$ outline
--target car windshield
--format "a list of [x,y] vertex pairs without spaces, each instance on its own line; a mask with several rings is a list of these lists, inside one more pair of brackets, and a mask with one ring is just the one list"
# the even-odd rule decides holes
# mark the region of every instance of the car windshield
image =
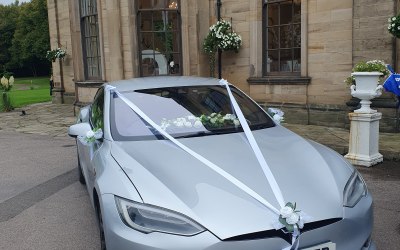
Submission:
[[[137,106],[149,117],[163,129],[168,133],[175,138],[183,138],[240,132],[244,131],[243,130],[230,102],[226,88],[221,86],[186,86],[182,87],[170,87],[151,89],[147,89],[124,92],[122,94]],[[157,130],[153,128],[142,119],[124,102],[114,93],[111,103],[111,114],[110,118],[111,132],[114,140],[118,141],[137,140],[158,140],[164,138]],[[271,119],[262,109],[242,93],[233,87],[231,87],[233,94],[239,105],[251,129],[254,130],[267,128],[275,126],[274,122]]]

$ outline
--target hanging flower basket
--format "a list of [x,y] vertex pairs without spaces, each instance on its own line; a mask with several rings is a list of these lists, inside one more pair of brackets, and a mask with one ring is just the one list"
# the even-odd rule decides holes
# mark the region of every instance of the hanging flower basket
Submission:
[[233,31],[231,23],[229,21],[221,20],[209,28],[209,32],[207,36],[204,40],[203,47],[203,51],[209,55],[210,71],[210,76],[214,76],[215,64],[215,54],[219,49],[222,51],[235,51],[237,54],[242,44],[242,40],[241,36]]
[[66,55],[66,50],[59,48],[53,50],[47,51],[46,57],[49,61],[54,62],[57,60],[55,59],[63,59]]
[[390,33],[397,38],[400,38],[400,15],[396,16],[395,16],[388,19],[388,29],[389,33]]

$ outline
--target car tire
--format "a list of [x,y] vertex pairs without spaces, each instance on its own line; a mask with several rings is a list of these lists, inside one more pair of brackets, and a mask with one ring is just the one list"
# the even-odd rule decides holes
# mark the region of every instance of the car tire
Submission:
[[100,244],[101,242],[100,249],[102,250],[106,250],[106,244],[104,230],[102,215],[101,211],[100,206],[98,203],[96,206],[96,211],[98,222],[100,237]]
[[80,162],[79,153],[78,156],[78,166],[79,178],[79,182],[83,185],[87,184],[86,183],[83,173],[82,168]]

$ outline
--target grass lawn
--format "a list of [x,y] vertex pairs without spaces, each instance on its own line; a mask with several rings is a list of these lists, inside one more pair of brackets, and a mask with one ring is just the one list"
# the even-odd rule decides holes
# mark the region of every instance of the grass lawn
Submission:
[[51,97],[49,92],[50,87],[49,82],[49,77],[46,76],[44,77],[15,78],[14,85],[10,93],[11,100],[13,107],[18,108],[30,104],[51,101]]

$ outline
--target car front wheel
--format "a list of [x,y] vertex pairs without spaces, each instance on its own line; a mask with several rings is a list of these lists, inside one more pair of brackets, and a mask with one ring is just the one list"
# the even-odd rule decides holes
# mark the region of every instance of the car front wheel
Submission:
[[106,243],[105,239],[104,230],[103,222],[101,210],[99,206],[99,204],[97,204],[96,207],[96,212],[98,219],[99,228],[100,236],[101,250],[106,250]]
[[79,153],[78,155],[78,166],[79,178],[79,182],[83,185],[85,185],[86,184],[82,169],[80,162]]

